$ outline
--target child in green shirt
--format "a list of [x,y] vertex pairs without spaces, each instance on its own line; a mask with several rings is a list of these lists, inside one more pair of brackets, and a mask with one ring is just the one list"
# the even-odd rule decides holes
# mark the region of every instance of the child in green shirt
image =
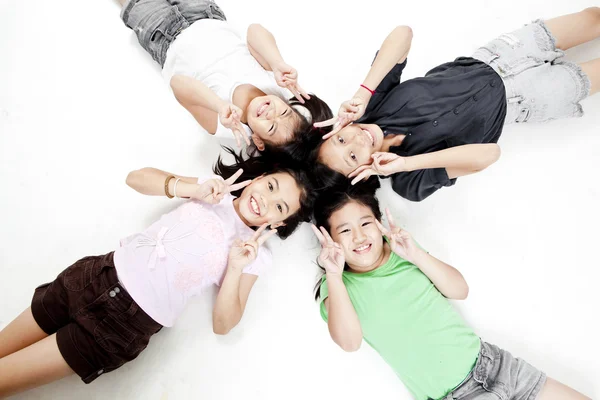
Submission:
[[378,184],[373,179],[365,184],[353,187],[347,185],[330,191],[321,197],[315,208],[315,219],[317,226],[312,227],[322,246],[318,261],[325,272],[317,292],[322,316],[327,323],[332,339],[346,351],[354,351],[359,348],[363,338],[378,352],[393,369],[417,400],[440,399],[470,400],[475,399],[587,399],[584,395],[550,378],[526,362],[495,346],[480,340],[446,299],[466,299],[469,287],[459,271],[429,254],[417,245],[409,233],[396,226],[387,209],[389,229],[381,225],[381,214],[375,194]]

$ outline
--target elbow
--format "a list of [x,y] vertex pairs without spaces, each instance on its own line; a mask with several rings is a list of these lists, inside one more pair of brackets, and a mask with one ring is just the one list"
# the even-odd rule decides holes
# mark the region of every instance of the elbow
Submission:
[[398,39],[401,39],[404,43],[409,44],[412,42],[413,36],[413,31],[411,27],[404,25],[400,25],[402,26],[397,26],[394,31],[395,35],[397,35]]
[[264,29],[261,24],[257,23],[253,23],[249,25],[247,31],[247,36],[249,36],[259,30]]
[[481,171],[498,161],[501,155],[501,150],[499,145],[495,144],[486,144],[486,151],[482,153],[482,156],[479,161],[478,166],[475,172]]
[[129,173],[126,178],[126,183],[129,187],[134,188],[139,187],[140,182],[143,180],[143,176],[145,172],[148,168],[141,168],[143,169],[136,170],[129,172]]
[[361,346],[362,341],[362,337],[361,340],[356,340],[342,341],[338,343],[337,344],[346,352],[355,352],[359,350]]
[[218,324],[213,323],[213,333],[217,335],[227,335],[231,330],[231,328],[221,324],[217,325]]
[[238,321],[237,322],[230,319],[227,319],[213,313],[213,332],[218,335],[226,335],[236,326]]
[[465,300],[468,296],[469,292],[469,288],[467,284],[465,283],[464,287],[459,290],[454,298],[454,299],[459,300]]

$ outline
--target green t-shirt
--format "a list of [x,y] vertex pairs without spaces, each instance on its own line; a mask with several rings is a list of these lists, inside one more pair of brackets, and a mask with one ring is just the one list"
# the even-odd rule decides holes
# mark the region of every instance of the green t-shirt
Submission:
[[[377,351],[392,368],[417,400],[438,399],[446,395],[463,381],[475,365],[480,348],[480,339],[467,325],[449,302],[417,267],[392,252],[387,263],[369,272],[360,274],[349,272],[343,272],[343,280],[360,321],[364,339]],[[327,312],[323,300],[328,296],[327,277],[323,277],[321,288],[321,315],[327,322]]]

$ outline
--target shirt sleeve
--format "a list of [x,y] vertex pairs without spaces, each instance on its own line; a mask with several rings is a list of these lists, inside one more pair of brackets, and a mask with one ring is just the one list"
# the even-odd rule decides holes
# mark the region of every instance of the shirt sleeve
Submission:
[[263,273],[265,269],[269,268],[272,264],[272,254],[270,250],[265,247],[260,247],[258,253],[257,258],[243,269],[243,273],[259,276]]
[[327,284],[326,277],[327,276],[323,275],[320,288],[320,296],[319,300],[320,304],[320,312],[321,316],[325,322],[328,322],[328,318],[327,311],[324,301],[328,296],[328,288]]
[[423,200],[441,188],[447,186],[451,186],[455,184],[457,178],[450,179],[445,168],[433,168],[407,172],[402,172],[392,176],[392,189],[401,196],[409,200],[418,202]]

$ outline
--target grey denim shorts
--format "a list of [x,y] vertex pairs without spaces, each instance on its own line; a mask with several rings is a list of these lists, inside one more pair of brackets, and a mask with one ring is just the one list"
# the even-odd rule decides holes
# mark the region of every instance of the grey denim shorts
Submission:
[[224,13],[212,0],[130,0],[122,7],[121,18],[126,25],[136,33],[140,44],[162,68],[164,64],[169,46],[181,31],[200,19],[211,19],[226,20]]
[[491,344],[481,341],[481,346],[479,356],[475,366],[469,375],[460,385],[444,398],[444,400],[506,400],[513,399],[532,400],[536,399],[546,381],[546,374],[538,370],[520,358],[514,358],[510,353]]
[[508,105],[505,123],[542,122],[560,118],[583,116],[583,110],[579,102],[589,95],[591,87],[590,80],[577,64],[564,60],[564,52],[556,47],[556,41],[542,20],[537,20],[516,31],[502,35],[477,50],[473,56],[491,66],[502,78],[505,85]]

